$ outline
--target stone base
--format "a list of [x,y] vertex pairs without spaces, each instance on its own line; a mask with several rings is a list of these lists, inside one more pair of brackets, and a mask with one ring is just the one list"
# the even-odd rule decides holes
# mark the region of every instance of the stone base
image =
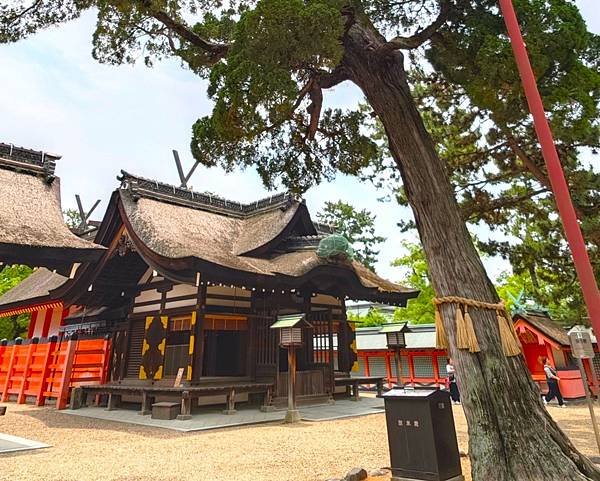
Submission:
[[332,405],[335,404],[335,399],[331,398],[328,399],[328,404]]
[[[420,480],[416,478],[412,478],[398,477],[392,476],[391,481],[420,481]],[[455,477],[449,478],[442,481],[464,481],[464,478],[465,479],[463,475],[460,475]]]
[[300,411],[298,410],[287,410],[284,422],[287,423],[295,423],[300,421],[301,419]]
[[226,409],[222,411],[222,414],[229,415],[233,415],[237,413],[237,410],[233,409]]
[[153,412],[150,410],[142,410],[137,413],[139,415],[146,416],[144,415],[149,415]]
[[188,420],[192,419],[192,415],[188,415],[180,414],[176,417],[176,419],[181,421]]

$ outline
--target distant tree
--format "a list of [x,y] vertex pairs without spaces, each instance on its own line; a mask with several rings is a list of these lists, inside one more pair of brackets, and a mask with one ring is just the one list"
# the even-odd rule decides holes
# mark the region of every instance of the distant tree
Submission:
[[72,209],[67,209],[63,211],[63,215],[65,222],[70,229],[78,229],[81,223],[81,216],[78,210],[70,208]]
[[[30,315],[26,314],[16,315],[17,316],[0,317],[0,339],[13,339],[17,337],[26,335],[30,319]],[[0,272],[0,296],[14,287],[31,274],[33,270],[29,267],[20,265],[5,266]]]
[[421,290],[417,298],[408,300],[407,306],[402,308],[397,308],[394,314],[394,320],[400,322],[408,322],[412,324],[425,324],[434,322],[434,306],[432,302],[435,294],[430,282],[427,264],[424,252],[421,246],[416,243],[405,242],[401,245],[409,252],[407,254],[391,262],[393,266],[401,267],[408,270],[408,273],[402,278],[401,283],[410,287]]
[[333,226],[338,233],[346,237],[352,246],[355,252],[355,258],[373,270],[379,253],[377,246],[386,240],[385,238],[375,234],[375,215],[370,212],[366,209],[358,210],[350,204],[344,202],[340,200],[336,202],[326,202],[324,209],[316,215],[319,222]]
[[357,323],[357,327],[371,327],[380,326],[387,323],[391,322],[390,318],[384,315],[379,309],[375,308],[370,308],[368,312],[363,316],[356,314],[352,313],[348,313],[348,319]]

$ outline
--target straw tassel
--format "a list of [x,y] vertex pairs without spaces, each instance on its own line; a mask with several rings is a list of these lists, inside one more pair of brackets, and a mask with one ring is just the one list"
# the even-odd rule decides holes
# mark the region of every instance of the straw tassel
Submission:
[[435,316],[436,338],[436,349],[448,349],[448,342],[439,305],[435,304]]
[[480,352],[481,350],[479,346],[474,327],[473,321],[468,311],[468,308],[465,304],[465,311],[464,318],[467,334],[467,338],[468,348],[471,353]]
[[521,344],[509,320],[498,311],[497,316],[500,338],[504,354],[508,357],[519,355],[521,352]]
[[468,337],[467,328],[460,304],[457,304],[456,315],[456,341],[458,349],[469,349]]

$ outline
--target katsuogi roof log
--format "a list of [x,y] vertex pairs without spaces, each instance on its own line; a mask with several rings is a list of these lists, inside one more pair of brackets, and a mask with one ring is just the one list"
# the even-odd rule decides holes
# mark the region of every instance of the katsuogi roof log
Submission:
[[71,232],[64,222],[61,208],[59,179],[54,176],[54,167],[58,156],[16,147],[0,143],[0,263],[16,263],[55,268],[65,267],[71,263],[93,261],[100,257],[103,247],[79,238]]

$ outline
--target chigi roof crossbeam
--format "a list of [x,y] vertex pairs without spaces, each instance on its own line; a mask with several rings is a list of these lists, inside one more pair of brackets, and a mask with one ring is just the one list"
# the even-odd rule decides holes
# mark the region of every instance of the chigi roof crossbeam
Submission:
[[206,193],[199,193],[188,189],[133,175],[122,170],[118,179],[121,183],[120,189],[128,191],[134,199],[145,197],[197,209],[205,210],[240,218],[250,217],[261,213],[279,208],[285,210],[291,205],[295,198],[290,192],[280,193],[251,203],[245,204],[239,202],[228,200],[218,196]]

